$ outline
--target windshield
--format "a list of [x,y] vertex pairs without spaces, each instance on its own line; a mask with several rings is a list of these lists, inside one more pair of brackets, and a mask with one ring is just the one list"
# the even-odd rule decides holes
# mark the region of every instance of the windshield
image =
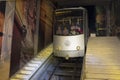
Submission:
[[77,9],[73,10],[64,10],[56,11],[55,16],[55,20],[54,31],[54,35],[64,35],[62,36],[76,35],[83,34],[83,10]]

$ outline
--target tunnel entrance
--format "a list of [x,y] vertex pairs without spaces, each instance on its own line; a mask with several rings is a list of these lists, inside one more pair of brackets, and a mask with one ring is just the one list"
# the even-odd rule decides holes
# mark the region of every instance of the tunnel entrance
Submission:
[[90,33],[96,33],[96,25],[95,27],[96,19],[95,20],[96,16],[95,6],[82,6],[85,7],[87,9],[88,13],[88,26]]

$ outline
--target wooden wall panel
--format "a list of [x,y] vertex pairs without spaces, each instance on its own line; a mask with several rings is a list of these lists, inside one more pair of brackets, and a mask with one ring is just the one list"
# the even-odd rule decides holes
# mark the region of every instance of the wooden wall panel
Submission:
[[48,44],[52,43],[52,31],[53,27],[52,29],[53,25],[53,11],[54,11],[53,7],[48,0],[43,0],[41,1],[40,12],[40,20],[42,23],[40,24],[45,26],[39,26],[43,28],[44,28],[44,46],[43,47],[47,46]]

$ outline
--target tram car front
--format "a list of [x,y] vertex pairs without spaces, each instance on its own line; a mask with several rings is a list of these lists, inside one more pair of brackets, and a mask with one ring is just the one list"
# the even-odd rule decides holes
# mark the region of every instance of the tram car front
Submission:
[[80,7],[76,8],[69,8],[59,9],[55,11],[55,19],[54,30],[53,34],[54,32],[53,39],[53,51],[55,56],[59,57],[63,57],[67,59],[70,58],[83,57],[85,53],[85,50],[87,42],[87,28],[88,30],[87,21],[87,13],[86,9],[82,8],[83,7]]

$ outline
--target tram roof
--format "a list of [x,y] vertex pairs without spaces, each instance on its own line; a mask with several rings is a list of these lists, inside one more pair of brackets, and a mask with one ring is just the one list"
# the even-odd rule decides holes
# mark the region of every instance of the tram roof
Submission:
[[81,7],[73,7],[71,8],[66,8],[58,9],[55,11],[67,10],[74,10],[78,9],[83,10],[87,10],[85,8]]
[[111,3],[111,1],[114,1],[112,0],[50,0],[55,6],[57,9],[65,8],[72,7],[86,6],[95,5],[107,5]]

